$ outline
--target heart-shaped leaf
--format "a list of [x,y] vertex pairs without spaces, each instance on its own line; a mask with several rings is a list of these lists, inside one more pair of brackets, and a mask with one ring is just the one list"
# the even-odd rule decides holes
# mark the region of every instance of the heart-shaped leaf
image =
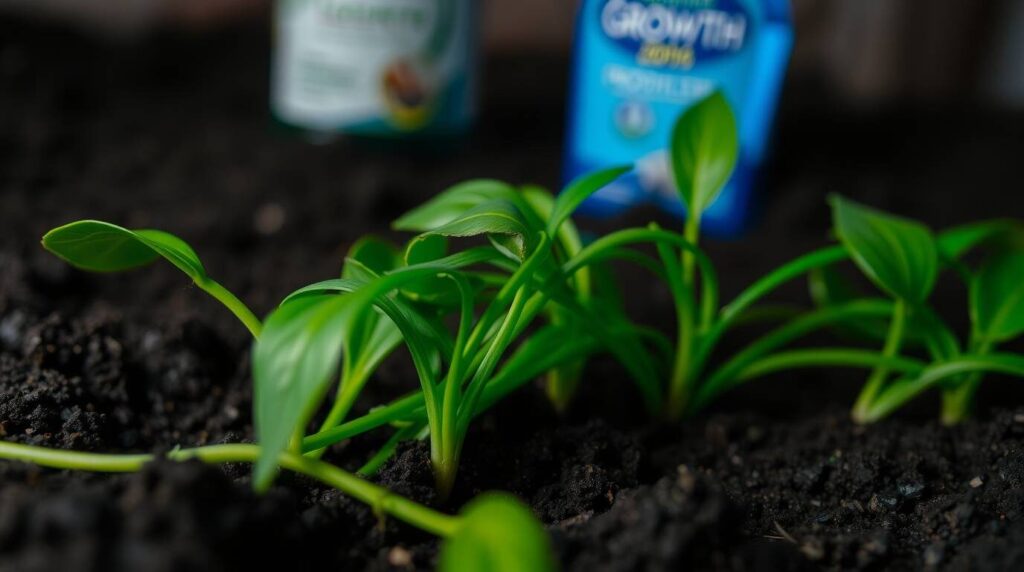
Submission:
[[971,315],[976,331],[983,339],[993,342],[1007,341],[1024,333],[1024,252],[1015,251],[997,254],[985,262],[972,281],[970,291]]
[[93,272],[114,272],[132,269],[149,264],[162,257],[170,262],[198,284],[207,280],[206,272],[195,251],[184,241],[168,233],[156,230],[129,230],[113,224],[92,220],[84,220],[71,223],[52,230],[43,237],[42,244],[47,250],[76,267]]
[[547,534],[528,508],[511,496],[498,493],[487,493],[473,500],[460,514],[460,523],[455,531],[444,543],[441,550],[440,569],[444,572],[552,572],[557,569]]
[[731,107],[721,91],[717,91],[687,109],[677,120],[671,133],[670,160],[676,186],[691,218],[697,218],[715,200],[729,179],[737,162],[739,146],[736,120]]
[[888,214],[859,204],[839,196],[832,196],[831,200],[835,230],[837,236],[859,268],[880,288],[893,296],[918,305],[928,298],[934,286],[938,269],[938,248],[930,230],[918,222]]

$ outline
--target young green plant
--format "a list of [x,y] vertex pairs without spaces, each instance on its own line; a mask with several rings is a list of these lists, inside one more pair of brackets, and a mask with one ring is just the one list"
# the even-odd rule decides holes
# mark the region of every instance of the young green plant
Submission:
[[[321,482],[371,507],[379,517],[390,516],[443,539],[439,569],[443,572],[517,572],[521,570],[552,572],[557,569],[547,535],[530,510],[509,494],[486,493],[469,502],[457,516],[447,515],[398,495],[325,462],[290,453],[282,453],[277,462],[281,467]],[[0,441],[0,459],[25,462],[52,468],[115,473],[137,472],[157,457],[150,454],[134,454],[122,455],[75,452]],[[164,456],[173,461],[198,460],[209,464],[253,463],[262,457],[259,446],[248,444],[223,444],[171,451]]]

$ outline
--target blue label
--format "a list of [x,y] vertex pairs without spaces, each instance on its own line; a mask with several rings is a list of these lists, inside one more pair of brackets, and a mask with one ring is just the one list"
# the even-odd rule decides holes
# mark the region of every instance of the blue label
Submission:
[[672,184],[667,151],[672,124],[687,107],[718,88],[723,90],[736,112],[742,150],[737,169],[726,189],[704,214],[704,227],[714,234],[733,234],[741,229],[750,210],[750,188],[764,156],[779,87],[793,39],[786,0],[585,0],[581,6],[577,26],[565,166],[566,180],[598,168],[633,162],[635,172],[598,193],[583,208],[597,214],[614,214],[639,203],[652,203],[680,216],[685,212]]

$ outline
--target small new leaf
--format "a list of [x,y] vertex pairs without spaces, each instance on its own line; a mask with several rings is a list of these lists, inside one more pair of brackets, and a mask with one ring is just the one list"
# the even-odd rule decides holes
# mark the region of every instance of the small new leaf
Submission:
[[677,189],[688,210],[688,217],[697,218],[718,196],[733,172],[738,156],[738,135],[735,117],[729,104],[721,91],[717,91],[686,110],[677,120],[672,131],[670,151],[670,162]]
[[547,534],[528,508],[511,496],[498,493],[486,493],[473,500],[461,513],[460,524],[456,530],[445,542],[441,549],[440,564],[441,572],[553,572],[557,569]]
[[567,220],[583,201],[633,168],[629,166],[619,166],[583,175],[572,181],[559,195],[556,200],[548,221],[546,230],[549,236],[556,236],[562,224]]
[[92,220],[84,220],[71,223],[52,230],[43,236],[42,243],[46,249],[77,268],[95,272],[114,272],[132,269],[149,264],[162,257],[170,262],[197,283],[202,283],[207,279],[206,272],[195,251],[184,241],[168,233],[156,230],[129,230],[113,224]]
[[891,295],[918,305],[928,298],[934,286],[938,270],[938,250],[935,239],[928,228],[917,222],[885,213],[834,195],[830,200],[833,212],[833,220],[836,234],[857,265],[877,286]]
[[1000,253],[986,261],[972,281],[970,291],[971,315],[976,331],[982,338],[992,342],[1007,341],[1024,333],[1024,252],[1016,251]]

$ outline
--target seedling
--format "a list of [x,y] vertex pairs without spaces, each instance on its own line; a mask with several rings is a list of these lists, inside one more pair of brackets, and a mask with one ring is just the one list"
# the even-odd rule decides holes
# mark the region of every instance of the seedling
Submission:
[[[972,248],[1021,231],[1013,223],[1002,221],[976,224],[948,231],[937,238],[921,223],[897,217],[836,197],[832,201],[836,233],[858,267],[876,286],[894,299],[893,312],[882,351],[884,357],[897,357],[906,344],[923,350],[932,363],[921,363],[893,378],[889,367],[882,363],[873,369],[854,407],[853,418],[864,422],[873,421],[887,415],[924,390],[938,385],[943,388],[942,421],[955,424],[966,417],[984,371],[1021,375],[1021,355],[990,353],[997,345],[1024,334],[1024,251],[1002,244],[974,271],[961,260]],[[949,327],[927,302],[942,267],[950,269],[969,286],[972,331],[966,344],[962,344]],[[818,288],[827,303],[835,294],[836,287],[827,283],[828,275],[818,274]]]
[[[406,246],[404,265],[378,273],[364,267],[358,281],[329,281],[306,287],[292,295],[268,321],[267,333],[256,346],[255,363],[257,427],[269,460],[257,466],[257,484],[265,487],[272,475],[273,455],[287,447],[300,451],[301,441],[291,436],[313,416],[339,356],[347,353],[336,331],[363,332],[365,317],[383,311],[401,332],[420,379],[423,408],[439,492],[445,496],[452,488],[465,435],[487,387],[521,382],[538,373],[537,360],[553,370],[574,362],[539,359],[544,352],[564,361],[579,355],[578,346],[568,343],[566,352],[554,352],[538,345],[522,343],[514,358],[499,367],[507,351],[538,315],[550,309],[548,291],[540,287],[557,268],[550,263],[550,256],[564,252],[565,242],[553,247],[549,235],[573,240],[559,225],[541,219],[533,203],[558,218],[556,202],[545,203],[539,194],[521,195],[506,185],[490,181],[477,181],[458,186],[398,221],[396,227],[424,230]],[[449,239],[483,236],[491,243],[445,257]],[[458,326],[452,335],[442,327],[421,327],[443,311],[449,303],[456,311]],[[504,273],[499,275],[467,268],[484,263]],[[564,319],[551,321],[565,333],[570,327]]]
[[[100,221],[78,221],[51,231],[42,240],[45,247],[78,268],[102,272],[126,270],[166,258],[232,311],[261,340],[254,355],[256,420],[261,445],[221,445],[174,451],[167,457],[180,460],[195,458],[212,463],[255,462],[257,488],[265,488],[277,466],[320,480],[374,507],[380,515],[388,514],[447,539],[442,555],[442,570],[555,569],[546,535],[528,510],[508,495],[484,495],[466,507],[465,517],[450,517],[416,504],[315,458],[322,449],[301,449],[302,428],[323,388],[321,369],[337,362],[339,348],[344,346],[344,366],[338,397],[322,427],[326,430],[339,426],[368,377],[405,336],[423,379],[432,379],[440,356],[467,353],[468,340],[476,336],[484,353],[474,354],[477,376],[468,378],[469,402],[460,409],[471,413],[481,396],[489,403],[509,390],[510,370],[507,364],[494,387],[502,391],[484,394],[476,378],[487,379],[517,330],[514,321],[525,305],[525,288],[505,287],[494,297],[491,314],[498,318],[502,304],[520,305],[493,335],[482,322],[471,333],[469,328],[476,291],[458,268],[502,256],[497,249],[478,249],[417,265],[409,265],[385,242],[367,237],[352,248],[341,279],[314,285],[295,294],[271,318],[265,335],[258,319],[236,297],[207,276],[195,251],[179,238],[156,230],[132,231]],[[0,457],[60,468],[122,472],[139,470],[152,455],[98,455],[0,443]],[[444,296],[431,280],[443,275],[455,284],[463,316],[457,340],[446,339],[439,312],[417,307],[403,296],[387,296],[392,289],[409,288],[414,297]],[[448,458],[457,458],[461,438],[450,437],[457,430],[463,437],[469,421],[458,416],[463,393],[445,389],[444,408],[402,410],[413,415],[425,412],[437,435],[447,435]],[[532,376],[543,372],[520,351],[508,363],[518,365],[521,375]],[[524,261],[517,275],[526,276],[547,251],[543,233],[533,258]],[[407,253],[409,259],[432,252],[438,243],[429,238],[438,232],[422,234],[418,251]],[[525,235],[504,243],[521,257],[527,255]],[[293,361],[274,348],[301,347],[311,352]],[[277,383],[259,383],[263,371],[284,373]],[[312,324],[294,316],[326,316],[325,323]],[[436,400],[442,395],[439,388],[421,394]],[[448,462],[448,485],[453,481],[455,462]],[[416,435],[407,428],[395,434],[403,439]],[[464,226],[459,221],[448,228],[456,236]],[[353,294],[345,297],[312,295],[325,292]],[[482,227],[498,232],[506,228],[497,223]],[[299,452],[287,451],[289,434]],[[370,463],[387,459],[387,448]],[[450,371],[463,372],[456,361]],[[381,313],[363,311],[375,306]]]
[[[278,460],[281,467],[324,483],[369,506],[381,517],[391,516],[443,539],[439,569],[443,572],[536,570],[540,572],[557,570],[548,537],[529,509],[513,497],[498,493],[487,493],[471,501],[458,516],[447,515],[400,496],[327,463],[285,452]],[[121,455],[72,452],[0,441],[0,458],[21,461],[54,468],[119,473],[140,471],[146,463],[155,460],[156,456],[148,454]],[[167,453],[166,458],[177,461],[197,460],[212,464],[237,463],[253,463],[262,457],[260,447],[248,444],[227,444],[177,450]]]
[[[98,221],[79,221],[49,232],[43,246],[79,268],[104,272],[127,270],[165,258],[228,308],[254,335],[254,422],[259,445],[223,445],[172,452],[169,458],[254,463],[254,487],[266,490],[280,467],[320,479],[390,515],[449,539],[441,559],[446,569],[545,570],[552,568],[546,537],[525,508],[506,497],[487,496],[468,506],[461,517],[449,517],[406,500],[317,459],[327,446],[380,427],[394,426],[394,436],[359,471],[365,476],[380,467],[402,439],[429,438],[438,491],[445,498],[454,485],[463,444],[473,418],[534,377],[547,376],[547,391],[558,410],[568,406],[588,359],[597,352],[609,352],[632,377],[652,415],[672,420],[696,413],[731,388],[767,374],[804,367],[861,367],[871,371],[852,411],[855,419],[865,423],[885,417],[930,387],[943,390],[943,421],[956,423],[967,415],[982,374],[990,372],[1024,376],[1024,356],[995,352],[998,345],[1024,334],[1024,249],[1001,247],[974,270],[964,259],[970,251],[1020,229],[1008,222],[978,223],[934,235],[926,226],[836,197],[831,200],[838,243],[798,257],[757,280],[727,305],[719,305],[717,270],[699,246],[701,214],[716,200],[732,173],[738,154],[737,125],[725,96],[717,92],[683,112],[673,130],[670,153],[672,175],[689,215],[680,233],[651,225],[617,231],[584,246],[570,216],[586,198],[630,169],[613,168],[579,178],[556,198],[543,190],[481,179],[457,185],[394,222],[396,229],[416,233],[402,249],[376,238],[365,238],[352,246],[339,277],[307,286],[288,296],[263,324],[233,295],[208,276],[194,251],[182,240],[157,230],[131,230]],[[673,338],[634,322],[625,311],[623,294],[609,265],[633,263],[663,282],[672,296],[677,324]],[[351,419],[353,404],[380,364],[401,346],[410,352],[420,390]],[[112,471],[137,470],[150,456],[92,455],[0,443],[0,456],[57,467]],[[972,332],[963,344],[927,303],[942,270],[950,270],[969,285]],[[760,303],[782,284],[807,277],[817,308],[793,312]],[[731,356],[716,355],[720,340],[735,328],[752,321],[778,321],[774,328]],[[859,345],[785,349],[796,341],[831,328],[856,336]],[[867,297],[837,276],[833,267],[851,260],[884,295]],[[317,432],[306,434],[336,379],[338,392]]]
[[[946,232],[937,239],[922,224],[877,212],[836,196],[832,202],[840,246],[828,247],[800,257],[761,278],[724,307],[718,308],[718,281],[713,265],[697,246],[701,213],[719,195],[735,164],[737,151],[736,125],[723,94],[714,93],[682,114],[674,129],[670,153],[672,170],[680,196],[689,211],[682,235],[652,227],[614,232],[581,249],[562,269],[567,274],[610,260],[632,261],[664,281],[673,296],[678,324],[674,347],[665,363],[663,349],[670,341],[648,332],[645,344],[632,344],[624,351],[626,340],[612,337],[607,331],[596,334],[633,375],[652,411],[662,411],[671,419],[697,412],[728,389],[753,378],[787,369],[825,366],[866,367],[872,370],[852,414],[858,421],[871,421],[889,413],[919,392],[942,381],[945,387],[943,419],[951,421],[963,418],[983,370],[1020,374],[1018,355],[986,355],[995,343],[1019,335],[1023,329],[1024,266],[1019,255],[997,255],[974,276],[958,261],[969,249],[1007,230],[1009,222],[979,223]],[[755,304],[783,284],[805,275],[820,276],[835,264],[851,259],[891,300],[856,296],[804,313],[784,312],[782,324],[737,354],[724,357],[715,370],[704,373],[722,336],[742,322],[779,313]],[[954,268],[970,282],[975,331],[965,356],[952,333],[926,304],[942,263]],[[808,334],[831,327],[881,323],[888,322],[881,352],[852,347],[778,351]],[[917,338],[929,349],[930,362],[902,355],[901,349],[907,336]],[[604,305],[606,323],[629,323],[613,303]],[[647,242],[656,245],[657,259],[630,247]],[[658,381],[656,371],[669,371],[667,385]],[[900,380],[889,384],[892,373],[899,373]]]

